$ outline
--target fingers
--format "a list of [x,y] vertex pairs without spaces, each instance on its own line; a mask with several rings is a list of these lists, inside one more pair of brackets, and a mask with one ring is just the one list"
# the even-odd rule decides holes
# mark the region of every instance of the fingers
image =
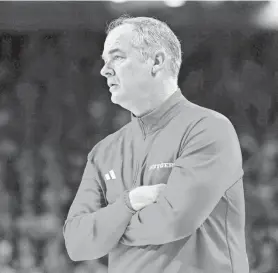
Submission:
[[158,192],[161,192],[165,189],[166,185],[167,184],[160,184],[155,186],[158,186],[156,188]]
[[161,184],[151,185],[151,187],[160,188],[165,188],[166,184],[160,183]]
[[156,186],[155,191],[155,197],[154,195],[155,202],[157,201],[161,193],[165,190],[166,184],[157,184],[159,185],[154,185]]

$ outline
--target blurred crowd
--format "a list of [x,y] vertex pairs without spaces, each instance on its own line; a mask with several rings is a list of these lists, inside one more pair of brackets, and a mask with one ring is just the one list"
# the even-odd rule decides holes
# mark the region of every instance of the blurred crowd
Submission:
[[[105,81],[99,74],[102,64],[100,57],[105,36],[101,33],[85,30],[74,31],[2,32],[0,40],[0,273],[107,273],[107,256],[96,261],[80,262],[72,262],[67,255],[62,234],[62,228],[72,201],[78,188],[89,151],[101,139],[120,128],[130,120],[130,113],[111,103],[109,94]],[[184,54],[179,81],[180,88],[186,97],[193,102],[220,112],[227,116],[235,126],[241,144],[244,162],[244,184],[246,203],[246,234],[248,254],[252,273],[278,273],[278,267],[278,179],[278,69],[277,49],[278,45],[278,32],[260,31],[255,29],[243,30],[198,30],[182,28],[174,30],[181,40]]]

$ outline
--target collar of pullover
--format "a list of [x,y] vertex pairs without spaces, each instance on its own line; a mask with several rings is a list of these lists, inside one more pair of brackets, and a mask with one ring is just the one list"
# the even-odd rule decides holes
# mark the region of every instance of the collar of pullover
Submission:
[[171,95],[168,99],[161,104],[161,105],[150,112],[142,116],[138,117],[134,116],[131,112],[132,122],[136,122],[139,123],[142,134],[145,136],[150,133],[155,131],[163,127],[177,114],[178,110],[176,106],[182,101],[187,101],[187,100],[183,95],[180,89],[178,87],[178,90]]

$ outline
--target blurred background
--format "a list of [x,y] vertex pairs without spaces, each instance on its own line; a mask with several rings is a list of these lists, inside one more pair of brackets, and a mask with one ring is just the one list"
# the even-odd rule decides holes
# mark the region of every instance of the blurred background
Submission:
[[120,128],[130,120],[130,113],[111,103],[106,81],[99,73],[103,64],[100,57],[105,39],[105,26],[112,20],[125,13],[136,16],[153,16],[168,23],[182,42],[183,62],[179,79],[179,85],[183,93],[190,101],[220,112],[231,120],[238,133],[244,160],[244,184],[246,203],[246,237],[251,273],[278,273],[278,91],[278,6],[276,1],[230,1],[159,1],[139,2],[118,0],[114,2],[0,2],[0,273],[107,273],[107,257],[91,262],[71,262],[65,250],[62,228],[69,209],[80,183],[88,153],[97,142]]

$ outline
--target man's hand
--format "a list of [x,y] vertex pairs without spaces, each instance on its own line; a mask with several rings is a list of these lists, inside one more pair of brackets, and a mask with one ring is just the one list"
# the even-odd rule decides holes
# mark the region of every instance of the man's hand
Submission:
[[133,209],[137,211],[142,209],[147,206],[153,203],[155,203],[160,193],[165,189],[166,185],[164,184],[156,184],[158,185],[145,186],[141,186],[134,189],[129,193],[130,202]]

